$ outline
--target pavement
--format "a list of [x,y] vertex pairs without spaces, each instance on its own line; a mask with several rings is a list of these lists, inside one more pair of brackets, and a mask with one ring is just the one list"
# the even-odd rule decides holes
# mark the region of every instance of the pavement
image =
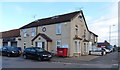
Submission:
[[57,56],[53,57],[51,61],[56,62],[64,62],[69,64],[70,63],[76,63],[85,64],[94,59],[101,57],[102,56],[89,55],[85,55],[87,56],[74,57],[59,57]]
[[92,64],[90,63],[94,64],[98,63],[96,64],[118,64],[118,60],[119,62],[118,57],[118,53],[117,52],[113,52],[111,53],[106,54],[108,55],[102,56],[91,55],[76,57],[57,57],[59,56],[53,57],[51,61],[56,62],[60,62],[73,63],[86,64]]

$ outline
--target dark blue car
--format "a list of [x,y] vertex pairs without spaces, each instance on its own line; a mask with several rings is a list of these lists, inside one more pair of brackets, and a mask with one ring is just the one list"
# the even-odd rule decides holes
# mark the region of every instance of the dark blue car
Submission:
[[51,53],[41,48],[37,47],[29,47],[31,48],[26,48],[23,53],[23,56],[25,59],[30,58],[34,58],[40,61],[43,60],[50,60],[52,57]]
[[7,57],[14,56],[20,56],[21,55],[20,50],[16,47],[8,46],[6,47],[2,47],[1,50],[3,56],[9,56]]

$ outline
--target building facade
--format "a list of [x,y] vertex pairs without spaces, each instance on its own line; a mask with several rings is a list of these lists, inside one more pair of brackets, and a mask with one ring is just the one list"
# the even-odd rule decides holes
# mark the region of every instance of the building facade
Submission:
[[30,23],[29,24],[24,26],[20,28],[21,42],[20,40],[22,49],[29,47],[40,47],[45,49],[56,54],[57,54],[57,48],[68,48],[68,56],[75,56],[88,55],[91,48],[91,46],[96,45],[97,43],[97,37],[99,37],[90,31],[89,30],[86,23],[85,18],[82,11],[77,11],[75,12],[69,13],[67,14],[59,15],[47,18],[41,19],[39,19]]
[[19,29],[15,29],[13,30],[2,32],[0,32],[0,47],[7,46],[21,47],[20,44],[20,40],[19,42],[20,38],[20,30]]
[[81,11],[77,11],[70,13],[64,14],[42,19],[39,19],[30,23],[26,25],[21,27],[20,29],[12,30],[0,33],[0,46],[10,46],[21,47],[22,51],[26,48],[31,47],[40,47],[55,54],[57,54],[57,48],[68,48],[68,54],[67,54],[69,57],[78,56],[78,57],[82,55],[88,55],[90,50],[91,50],[96,47],[97,47],[97,41],[98,36],[89,30],[83,14],[83,13],[82,9]]

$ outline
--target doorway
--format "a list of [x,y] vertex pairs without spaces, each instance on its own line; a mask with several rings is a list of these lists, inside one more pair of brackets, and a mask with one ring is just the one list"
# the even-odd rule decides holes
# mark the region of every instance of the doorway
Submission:
[[45,49],[45,42],[36,42],[36,47],[39,47]]

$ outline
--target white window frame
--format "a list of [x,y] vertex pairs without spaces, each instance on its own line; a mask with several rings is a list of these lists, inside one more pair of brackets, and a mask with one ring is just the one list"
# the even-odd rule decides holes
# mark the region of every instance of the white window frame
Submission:
[[[80,53],[81,52],[80,43],[79,41],[75,41],[74,41],[75,48],[74,49],[74,53]],[[76,42],[76,45],[75,43]]]
[[31,28],[31,35],[32,37],[35,36],[35,28]]
[[[56,46],[57,48],[61,48],[61,40],[57,40],[56,42]],[[59,41],[60,44],[58,44]]]
[[23,29],[24,35],[24,37],[27,37],[27,30],[25,29]]
[[74,41],[75,48],[73,49],[75,49],[74,52],[77,53],[77,48],[78,44],[77,46],[77,41]]
[[62,32],[62,24],[57,24],[56,27],[56,34],[61,34]]

